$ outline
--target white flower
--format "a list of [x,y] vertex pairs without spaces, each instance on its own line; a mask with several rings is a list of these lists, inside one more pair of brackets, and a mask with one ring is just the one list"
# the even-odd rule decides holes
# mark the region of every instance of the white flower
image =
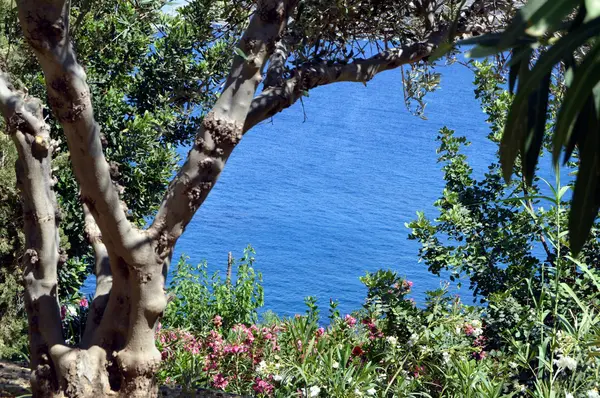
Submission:
[[482,324],[480,320],[473,320],[471,323],[472,326],[477,329],[477,328],[481,328]]
[[263,359],[258,365],[256,369],[257,373],[261,374],[262,373],[265,371],[267,366],[265,361]]
[[592,389],[594,390],[589,390],[587,393],[588,398],[600,398],[600,395],[597,389]]
[[334,369],[338,369],[339,367],[339,363],[337,362],[333,362],[332,367]]
[[357,388],[355,388],[354,393],[357,397],[361,397],[363,395],[361,391]]
[[375,388],[371,388],[366,391],[366,393],[367,395],[372,396],[376,394],[376,392]]
[[309,390],[309,397],[318,397],[319,394],[321,390],[320,387],[316,386],[311,386]]
[[444,364],[448,364],[450,361],[450,354],[448,352],[444,351],[442,354],[442,357]]
[[407,342],[407,345],[410,347],[414,346],[416,342],[419,338],[418,335],[414,334],[412,334]]
[[352,382],[353,378],[351,377],[348,378],[348,383]]
[[387,338],[386,336],[386,341],[392,346],[396,346],[398,342],[398,339],[394,336],[388,336]]
[[273,379],[275,382],[279,382],[284,378],[281,375],[277,374],[273,375]]
[[280,369],[281,365],[280,363],[277,363],[274,365],[275,369]]
[[483,332],[482,328],[475,328],[472,333],[472,336],[477,337],[479,337]]
[[565,396],[565,398],[574,398],[573,394],[569,393],[566,393]]
[[456,334],[460,334],[461,333],[461,329],[460,326],[456,326],[455,328],[455,332]]
[[574,359],[570,357],[566,356],[560,356],[559,359],[553,361],[558,367],[562,369],[566,368],[572,371],[576,369],[577,365],[577,361]]
[[526,386],[521,384],[516,381],[514,381],[513,384],[514,389],[517,391],[523,392],[526,391]]
[[518,366],[518,364],[514,362],[510,361],[512,362],[509,362],[509,366],[514,369],[516,369]]

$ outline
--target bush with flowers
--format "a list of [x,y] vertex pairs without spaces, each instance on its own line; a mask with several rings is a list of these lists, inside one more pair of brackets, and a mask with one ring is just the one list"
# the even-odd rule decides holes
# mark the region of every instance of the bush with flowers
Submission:
[[[259,397],[402,397],[406,396],[455,397],[554,397],[565,396],[593,398],[598,388],[600,316],[591,305],[587,310],[560,315],[560,321],[542,327],[544,334],[536,333],[543,306],[516,309],[523,312],[517,316],[523,323],[501,333],[489,327],[494,310],[490,307],[466,305],[458,296],[450,295],[448,284],[429,293],[425,304],[418,307],[410,297],[412,283],[386,269],[361,277],[368,290],[364,307],[351,314],[340,315],[332,301],[327,324],[323,324],[315,298],[307,298],[307,313],[282,320],[271,313],[264,313],[261,323],[255,320],[257,307],[252,305],[243,310],[215,314],[204,324],[195,323],[168,325],[171,315],[166,316],[157,335],[164,362],[158,377],[164,384],[182,386],[184,391],[192,391],[200,387]],[[246,255],[239,264],[245,264],[240,277],[249,285],[244,289],[258,291],[259,278],[248,283],[247,275],[256,275]],[[201,304],[193,289],[178,290],[179,300]],[[559,296],[582,302],[573,292],[560,289]],[[600,285],[600,278],[590,271],[586,276],[588,283]],[[206,295],[206,313],[213,310],[215,296]],[[200,280],[194,274],[194,283],[213,283],[221,279]],[[220,281],[235,287],[238,282]],[[515,338],[516,333],[527,338]],[[233,297],[230,305],[236,305]]]

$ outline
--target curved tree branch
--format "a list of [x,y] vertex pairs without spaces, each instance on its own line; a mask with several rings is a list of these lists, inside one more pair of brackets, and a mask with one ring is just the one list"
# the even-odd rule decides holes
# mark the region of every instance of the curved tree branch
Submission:
[[22,198],[26,251],[22,261],[24,273],[25,299],[29,322],[29,334],[31,351],[31,367],[34,372],[33,378],[41,382],[52,379],[51,375],[53,363],[49,361],[49,356],[55,358],[69,351],[62,336],[61,321],[57,293],[57,267],[59,259],[58,206],[56,201],[51,174],[52,148],[50,142],[49,127],[44,121],[41,102],[14,89],[4,74],[0,71],[0,109],[5,119],[7,131],[11,137],[18,151],[18,160],[16,165],[17,179]]
[[19,18],[25,37],[33,50],[44,72],[51,109],[63,128],[66,136],[74,172],[81,187],[81,193],[103,234],[105,243],[111,243],[119,249],[120,255],[125,256],[138,243],[140,236],[128,220],[110,176],[109,167],[102,150],[99,125],[94,118],[89,87],[86,82],[86,74],[76,58],[69,34],[69,0],[20,0],[18,4]]
[[250,130],[253,126],[291,106],[302,97],[304,92],[320,86],[340,82],[360,82],[365,83],[369,81],[376,75],[381,72],[397,68],[403,65],[415,63],[430,55],[442,38],[441,34],[433,37],[428,41],[382,52],[368,59],[358,59],[348,64],[321,64],[305,66],[293,71],[293,76],[285,81],[279,86],[267,88],[253,100],[244,125],[244,132]]
[[221,95],[213,108],[205,118],[200,131],[196,134],[195,144],[189,153],[186,161],[170,185],[155,219],[149,231],[152,236],[159,241],[159,252],[163,258],[171,257],[173,246],[218,179],[228,158],[242,136],[243,126],[257,88],[262,78],[261,73],[270,56],[291,12],[295,7],[297,0],[261,0],[238,46],[245,56],[239,55],[235,57],[230,74]]
[[82,205],[85,218],[85,230],[89,241],[94,251],[95,257],[95,265],[94,269],[96,280],[96,287],[94,297],[90,307],[85,330],[82,340],[82,348],[89,348],[95,331],[100,324],[108,301],[112,285],[112,276],[108,251],[102,240],[102,236],[94,218],[89,209],[88,205],[84,202]]

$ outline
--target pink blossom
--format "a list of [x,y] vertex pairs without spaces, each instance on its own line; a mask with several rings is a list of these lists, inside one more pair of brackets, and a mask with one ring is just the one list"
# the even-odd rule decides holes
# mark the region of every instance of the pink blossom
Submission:
[[323,336],[325,333],[325,329],[323,327],[319,327],[316,332],[316,336],[319,337]]
[[473,352],[473,357],[477,360],[482,360],[486,358],[487,356],[487,352],[482,350],[478,352]]
[[402,286],[404,290],[409,291],[411,290],[413,286],[413,282],[411,281],[406,280],[402,282]]
[[89,303],[87,299],[87,298],[84,297],[80,299],[79,304],[80,307],[87,308],[89,307]]
[[216,328],[220,328],[222,325],[222,317],[218,315],[216,315],[213,319],[213,324]]
[[413,377],[416,378],[425,373],[424,372],[425,368],[422,366],[416,365],[413,372]]
[[302,347],[303,345],[301,340],[297,340],[296,344],[297,346],[298,351],[301,351],[302,349]]
[[162,325],[160,321],[157,324],[156,333],[160,333],[161,329],[162,329]]
[[464,329],[464,331],[467,336],[471,336],[475,330],[473,326],[470,324],[465,324]]
[[221,373],[214,375],[213,378],[212,384],[214,388],[217,388],[223,390],[226,388],[229,382]]
[[356,318],[355,318],[348,314],[348,315],[345,316],[344,320],[349,327],[353,327],[355,326],[357,322]]
[[362,324],[366,325],[369,331],[369,338],[370,340],[374,340],[378,338],[383,338],[384,334],[380,331],[372,319],[362,319]]
[[254,386],[252,387],[255,392],[259,394],[265,394],[269,395],[273,392],[274,388],[273,385],[266,381],[262,379],[257,377],[255,380]]
[[236,344],[234,345],[227,345],[223,348],[223,352],[227,354],[237,354],[242,353],[247,351],[248,350],[244,347]]

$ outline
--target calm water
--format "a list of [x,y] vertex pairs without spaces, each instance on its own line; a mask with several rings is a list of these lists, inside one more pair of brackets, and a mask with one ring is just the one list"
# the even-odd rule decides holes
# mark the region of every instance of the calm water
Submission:
[[[486,139],[487,131],[485,117],[473,93],[473,73],[461,65],[442,67],[442,88],[427,97],[426,121],[411,115],[404,106],[400,70],[379,74],[366,88],[362,84],[342,83],[315,89],[304,101],[304,111],[300,102],[249,132],[233,153],[219,181],[177,244],[174,259],[186,254],[194,264],[207,259],[210,272],[225,272],[229,250],[239,259],[248,243],[256,249],[256,268],[264,274],[265,307],[281,315],[291,315],[305,311],[304,296],[317,296],[324,315],[330,299],[339,300],[341,313],[359,308],[367,292],[358,278],[367,272],[383,268],[394,269],[414,282],[413,295],[418,304],[423,302],[426,291],[438,288],[443,279],[430,274],[424,264],[418,262],[418,243],[407,239],[409,230],[403,225],[415,218],[415,212],[421,210],[431,217],[438,215],[432,204],[441,194],[444,184],[441,166],[437,162],[435,138],[439,129],[446,125],[473,142],[467,150],[475,176],[482,176],[494,158],[495,146]],[[90,277],[82,290],[90,295],[93,291],[94,280]],[[187,148],[180,148],[181,156],[187,155]],[[460,294],[467,298],[471,294],[464,290]]]
[[[228,250],[240,257],[245,246],[251,244],[256,250],[257,268],[263,273],[266,307],[284,316],[304,312],[303,297],[316,295],[324,312],[330,298],[339,300],[342,313],[360,307],[366,293],[358,277],[382,267],[394,269],[414,282],[414,299],[423,302],[425,291],[437,288],[442,280],[428,273],[426,266],[417,262],[418,244],[406,238],[409,232],[404,223],[414,219],[416,210],[423,210],[430,215],[436,214],[432,204],[441,194],[443,187],[442,173],[437,162],[435,138],[439,129],[445,125],[474,142],[468,151],[476,175],[482,175],[494,158],[495,146],[487,141],[485,117],[473,95],[473,74],[466,68],[456,65],[442,68],[442,89],[428,96],[427,121],[413,116],[404,107],[400,71],[390,71],[377,76],[366,88],[362,84],[343,83],[317,89],[304,102],[304,111],[299,103],[248,133],[230,159],[220,180],[177,244],[175,258],[185,253],[192,262],[208,261],[210,271],[225,270]],[[188,149],[181,148],[182,156]]]

